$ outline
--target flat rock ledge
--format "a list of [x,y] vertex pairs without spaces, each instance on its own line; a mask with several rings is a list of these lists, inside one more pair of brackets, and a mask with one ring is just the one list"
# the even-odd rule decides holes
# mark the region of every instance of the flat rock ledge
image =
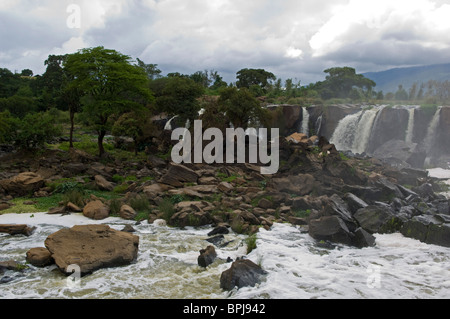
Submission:
[[76,265],[80,268],[81,276],[87,275],[101,268],[122,266],[132,263],[137,257],[139,241],[139,237],[128,232],[118,231],[111,228],[107,225],[78,225],[71,228],[63,229],[47,237],[45,241],[45,247],[49,251],[52,258],[60,270],[67,275],[74,273],[68,270],[69,265]]

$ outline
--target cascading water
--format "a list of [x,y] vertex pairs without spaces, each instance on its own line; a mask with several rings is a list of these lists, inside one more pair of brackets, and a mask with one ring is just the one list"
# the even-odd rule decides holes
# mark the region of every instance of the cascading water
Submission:
[[405,142],[410,143],[412,143],[413,136],[414,130],[415,111],[415,108],[411,108],[407,111],[409,112],[409,116],[407,129],[405,138]]
[[321,115],[317,118],[315,125],[315,128],[316,132],[315,132],[317,136],[320,136],[321,128],[322,128],[323,114]]
[[427,134],[424,140],[424,144],[426,148],[428,154],[431,150],[433,146],[433,142],[437,129],[439,123],[441,107],[438,107],[431,121],[427,131]]
[[363,110],[345,117],[340,121],[330,140],[330,142],[334,144],[338,150],[349,150],[355,153],[362,153],[366,151],[372,131],[373,126],[377,116],[379,109],[366,109],[368,110]]
[[[330,248],[322,247],[298,226],[275,223],[271,230],[260,229],[257,235],[256,248],[246,256],[245,236],[231,232],[225,235],[226,246],[215,248],[219,259],[205,269],[197,265],[199,250],[211,244],[206,241],[210,227],[180,229],[144,223],[133,226],[140,239],[138,257],[135,263],[126,266],[101,269],[81,279],[79,286],[68,285],[66,277],[53,266],[38,268],[31,266],[22,272],[6,272],[0,282],[0,299],[28,299],[32,298],[47,299],[61,298],[86,299],[187,299],[258,299],[262,298],[281,299],[328,298],[448,298],[450,280],[450,248],[424,244],[416,240],[404,237],[400,234],[375,234],[376,246],[362,249],[340,245]],[[34,214],[0,215],[0,224],[7,223],[27,224],[38,227],[31,237],[0,234],[0,261],[13,259],[24,263],[26,252],[30,248],[42,246],[47,236],[60,229],[78,224],[105,223],[118,230],[134,222],[112,217],[102,221],[94,221],[79,214],[60,216],[36,213]],[[227,257],[235,258],[243,255],[261,266],[267,273],[262,282],[254,287],[245,287],[229,292],[222,290],[219,285],[221,273],[230,268],[231,264],[225,261]]]
[[300,132],[305,134],[309,136],[309,120],[310,116],[308,111],[306,107],[302,107],[302,120],[301,125]]

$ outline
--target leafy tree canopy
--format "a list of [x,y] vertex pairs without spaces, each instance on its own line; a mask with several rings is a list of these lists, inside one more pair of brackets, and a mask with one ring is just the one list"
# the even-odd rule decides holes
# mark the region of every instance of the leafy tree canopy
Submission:
[[276,78],[274,74],[263,69],[242,69],[237,72],[237,78],[238,80],[235,85],[239,88],[249,88],[253,86],[253,85],[257,85],[264,89],[268,87],[270,80],[275,80]]

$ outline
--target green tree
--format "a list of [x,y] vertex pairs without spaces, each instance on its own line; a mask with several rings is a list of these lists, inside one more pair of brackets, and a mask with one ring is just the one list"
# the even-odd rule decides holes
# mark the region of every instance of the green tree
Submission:
[[189,78],[181,76],[173,76],[169,77],[158,79],[151,83],[150,87],[155,94],[156,99],[155,100],[156,108],[158,112],[163,112],[170,116],[179,115],[179,121],[185,122],[187,119],[192,120],[197,118],[201,107],[198,98],[201,97],[204,92],[204,87]]
[[149,110],[140,110],[126,113],[120,116],[114,124],[112,128],[112,134],[117,137],[121,136],[132,137],[134,144],[134,150],[136,156],[139,150],[139,145],[144,142],[151,137],[153,130],[154,130],[154,126],[150,118],[151,116]]
[[66,60],[64,66],[73,77],[73,81],[70,81],[69,87],[75,87],[80,89],[83,93],[83,97],[81,100],[83,107],[83,112],[85,116],[96,130],[98,134],[98,140],[99,156],[102,157],[105,153],[103,145],[103,140],[108,130],[110,130],[112,125],[110,119],[113,115],[117,116],[129,111],[142,108],[151,100],[152,96],[151,92],[148,88],[148,79],[147,75],[141,68],[131,64],[131,58],[116,51],[102,47],[94,47],[80,50],[76,53],[69,55]]
[[144,71],[149,79],[149,80],[153,80],[160,77],[160,75],[162,71],[159,69],[157,64],[146,64],[141,60],[138,58],[136,59],[137,63],[137,66],[144,70]]
[[274,74],[263,69],[247,69],[242,69],[237,72],[237,78],[238,80],[235,85],[239,88],[249,88],[254,85],[259,85],[265,92],[268,88],[270,80],[276,81],[276,77]]
[[[367,91],[371,91],[374,86],[375,88],[376,83],[370,79],[366,78],[361,74],[356,74],[355,69],[350,67],[336,67],[327,69],[323,72],[330,74],[326,76],[325,81],[318,83],[321,93],[322,98],[326,99],[333,98],[348,98],[353,88],[359,88]],[[355,95],[353,91],[352,96]]]
[[239,89],[233,87],[224,89],[221,93],[218,102],[221,110],[225,115],[227,120],[226,123],[232,123],[235,128],[239,127],[245,130],[251,125],[260,125],[267,126],[268,116],[269,116],[267,110],[262,108],[259,102],[249,90],[245,88]]
[[9,127],[8,140],[14,144],[18,148],[27,150],[38,149],[44,147],[45,143],[50,141],[55,137],[60,136],[62,128],[55,124],[55,118],[47,112],[41,112],[39,113],[29,113],[22,119],[14,118],[10,118],[9,123]]

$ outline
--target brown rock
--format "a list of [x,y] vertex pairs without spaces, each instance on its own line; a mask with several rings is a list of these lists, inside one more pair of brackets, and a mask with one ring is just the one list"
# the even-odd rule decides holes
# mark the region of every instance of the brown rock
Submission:
[[50,265],[54,263],[53,259],[52,259],[50,251],[46,248],[42,247],[36,247],[38,248],[33,248],[26,252],[26,261],[31,264],[37,267],[44,267]]
[[176,187],[182,187],[186,183],[197,183],[199,176],[196,172],[181,164],[171,163],[169,168],[167,172],[160,180],[160,182],[169,185]]
[[16,196],[24,196],[32,194],[41,188],[44,184],[44,179],[39,175],[35,173],[31,172],[25,172],[17,175],[9,179],[1,180],[0,185],[8,194]]
[[114,185],[110,182],[106,180],[103,176],[99,175],[96,175],[95,178],[95,182],[98,187],[102,190],[111,191],[114,189]]
[[0,233],[7,233],[11,235],[17,235],[22,234],[28,236],[29,236],[33,233],[36,228],[37,227],[29,227],[28,225],[22,224],[15,225],[7,224],[3,224],[1,225],[0,226]]
[[121,266],[129,264],[136,259],[138,251],[139,237],[130,233],[115,230],[106,225],[83,225],[70,228],[63,229],[49,236],[45,241],[46,246],[59,269],[66,274],[71,274],[67,271],[67,267],[71,265],[79,265],[82,276],[101,268]]
[[127,205],[122,205],[119,212],[120,217],[124,219],[131,220],[135,218],[137,214],[136,212],[131,206]]
[[95,220],[99,220],[107,218],[109,215],[110,210],[109,209],[104,203],[99,200],[89,202],[84,208],[83,211],[83,215],[87,217]]

